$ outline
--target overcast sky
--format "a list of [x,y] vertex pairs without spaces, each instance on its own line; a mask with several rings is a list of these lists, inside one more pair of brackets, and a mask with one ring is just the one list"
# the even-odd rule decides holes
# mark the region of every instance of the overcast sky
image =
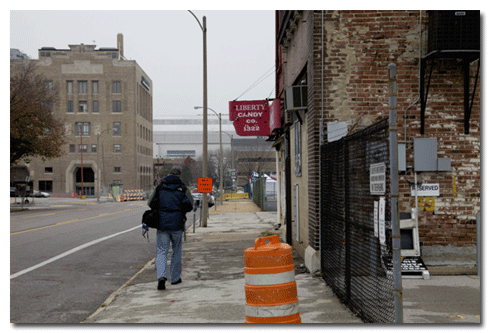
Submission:
[[[68,49],[70,44],[94,44],[98,47],[117,47],[117,34],[122,32],[124,39],[124,56],[128,59],[135,60],[153,82],[153,107],[154,117],[172,115],[195,115],[203,111],[193,109],[203,104],[203,34],[198,22],[187,10],[166,10],[138,11],[134,10],[118,11],[107,10],[101,11],[63,10],[10,10],[10,48],[19,49],[33,59],[38,59],[38,50],[43,47],[54,47],[58,49]],[[274,11],[244,10],[192,10],[200,21],[206,15],[207,25],[208,91],[208,107],[224,114],[228,114],[228,102],[242,95],[238,100],[253,100],[274,97],[274,36],[275,32]],[[256,86],[246,92],[255,82]]]

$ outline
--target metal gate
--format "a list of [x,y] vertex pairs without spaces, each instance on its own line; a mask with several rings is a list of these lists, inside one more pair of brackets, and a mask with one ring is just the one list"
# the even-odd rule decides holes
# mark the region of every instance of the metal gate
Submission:
[[[321,151],[321,270],[324,279],[343,303],[365,322],[386,323],[395,323],[394,286],[394,273],[388,267],[393,254],[390,237],[392,233],[390,189],[390,167],[389,126],[387,118],[363,130],[337,141],[322,145]],[[370,189],[370,168],[374,164],[385,165],[385,195],[372,195]],[[375,205],[380,205],[381,200],[385,203],[384,216],[385,228],[375,228]],[[382,245],[382,241],[383,235],[386,240]]]

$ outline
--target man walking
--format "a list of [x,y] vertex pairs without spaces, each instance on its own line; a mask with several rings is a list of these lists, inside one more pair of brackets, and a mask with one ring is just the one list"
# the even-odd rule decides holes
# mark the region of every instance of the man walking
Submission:
[[[177,168],[173,168],[170,173],[157,187],[148,200],[148,204],[151,209],[159,210],[160,220],[160,226],[157,231],[156,240],[156,256],[155,263],[157,272],[158,286],[158,290],[165,290],[165,283],[169,277],[172,285],[181,283],[182,261],[182,235],[185,228],[186,213],[192,210],[193,206],[193,200],[189,191],[180,179],[181,171]],[[171,242],[172,246],[172,254],[170,268],[170,274],[168,274],[168,269],[167,260]]]

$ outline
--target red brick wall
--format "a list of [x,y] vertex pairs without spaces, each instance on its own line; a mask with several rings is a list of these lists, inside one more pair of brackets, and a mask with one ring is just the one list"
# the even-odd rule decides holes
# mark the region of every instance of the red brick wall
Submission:
[[[390,62],[397,64],[398,96],[398,142],[405,141],[404,123],[405,109],[406,115],[407,165],[413,165],[413,138],[438,138],[438,157],[451,158],[452,172],[424,172],[418,174],[419,181],[426,183],[440,183],[440,197],[434,197],[434,206],[430,198],[419,218],[420,240],[424,246],[444,245],[465,246],[476,244],[476,223],[475,216],[480,210],[480,86],[478,82],[470,120],[470,134],[465,135],[463,129],[463,77],[461,64],[455,59],[438,60],[434,63],[425,118],[425,135],[420,135],[420,102],[410,107],[417,100],[419,95],[419,11],[325,11],[324,62],[324,115],[329,120],[347,121],[350,129],[355,130],[371,124],[377,120],[388,115],[387,67]],[[308,83],[310,87],[308,121],[311,127],[308,142],[309,167],[310,205],[309,209],[310,245],[317,248],[318,238],[318,139],[319,135],[318,122],[321,112],[321,44],[322,12],[316,10],[311,18],[315,23],[312,33],[313,51],[308,63]],[[415,204],[406,177],[413,182],[414,176],[412,170],[405,176],[400,176],[400,211],[407,212]],[[477,60],[470,65],[470,92],[472,92],[477,66]],[[427,13],[422,11],[423,46],[427,38]],[[429,75],[429,68],[426,75],[426,83]]]

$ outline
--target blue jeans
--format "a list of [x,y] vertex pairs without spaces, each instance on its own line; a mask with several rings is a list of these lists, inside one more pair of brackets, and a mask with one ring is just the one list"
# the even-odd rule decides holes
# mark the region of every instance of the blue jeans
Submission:
[[179,280],[182,270],[182,238],[183,230],[173,231],[163,231],[157,230],[156,241],[156,257],[155,262],[157,273],[157,280],[164,278],[168,280],[168,263],[167,265],[168,254],[170,247],[170,241],[172,244],[172,252],[170,270],[170,281],[175,282]]

